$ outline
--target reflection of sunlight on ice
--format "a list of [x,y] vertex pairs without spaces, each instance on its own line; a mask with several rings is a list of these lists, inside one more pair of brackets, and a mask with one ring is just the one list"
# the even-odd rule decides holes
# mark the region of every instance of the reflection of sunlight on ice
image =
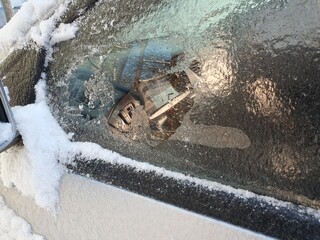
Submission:
[[246,90],[250,95],[251,100],[247,102],[246,106],[248,111],[253,113],[256,115],[261,115],[265,117],[269,117],[273,122],[287,121],[288,125],[290,122],[289,116],[291,113],[291,106],[285,103],[281,96],[281,93],[277,87],[275,82],[267,78],[258,78],[255,82],[248,84]]
[[299,159],[303,159],[298,151],[294,151],[294,150],[291,146],[287,145],[283,145],[281,146],[275,146],[273,150],[273,155],[272,153],[271,161],[272,167],[275,173],[276,174],[288,179],[295,180],[302,177],[304,175],[302,171],[302,167],[299,162]]
[[231,64],[233,60],[229,54],[227,49],[219,48],[210,49],[210,50],[206,49],[203,57],[204,58],[200,60],[204,63],[202,70],[202,80],[199,84],[199,89],[200,93],[208,93],[213,94],[220,97],[224,97],[230,94],[232,90],[235,78],[234,76],[234,72],[232,64]]
[[273,115],[277,116],[281,115],[283,106],[281,99],[277,96],[276,91],[276,83],[266,78],[260,78],[251,84],[249,84],[247,90],[248,90],[256,105],[255,108],[250,108],[249,106],[248,110],[254,112],[258,111],[264,116],[269,116]]

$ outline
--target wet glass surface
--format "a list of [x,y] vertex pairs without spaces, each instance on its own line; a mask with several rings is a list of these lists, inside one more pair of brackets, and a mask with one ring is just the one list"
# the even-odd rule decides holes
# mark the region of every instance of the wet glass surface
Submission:
[[[320,103],[319,86],[320,72],[319,15],[320,7],[318,1],[209,1],[174,1],[169,3],[160,1],[118,1],[100,4],[79,21],[80,29],[77,38],[56,47],[55,60],[49,67],[49,77],[52,109],[66,131],[73,131],[77,140],[92,141],[130,157],[199,177],[218,181],[284,199],[319,208],[320,150]],[[130,128],[117,128],[110,124],[110,115],[121,99],[129,93],[138,103],[133,112],[131,107],[126,114],[117,115],[122,109],[118,108],[116,115]]]

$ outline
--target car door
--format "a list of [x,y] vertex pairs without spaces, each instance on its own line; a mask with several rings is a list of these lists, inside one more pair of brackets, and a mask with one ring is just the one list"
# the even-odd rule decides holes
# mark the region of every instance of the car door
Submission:
[[[95,142],[133,160],[122,164],[104,161],[97,159],[89,161],[78,156],[75,164],[68,166],[71,171],[190,210],[249,228],[273,236],[283,238],[306,234],[312,238],[319,225],[316,217],[307,211],[308,207],[319,209],[318,185],[319,181],[319,122],[318,67],[319,43],[316,29],[319,18],[316,0],[304,3],[309,7],[299,11],[299,21],[294,21],[292,12],[300,10],[298,1],[222,1],[141,1],[137,0],[127,1],[118,0],[111,2],[87,3],[86,8],[68,12],[62,22],[78,24],[79,28],[76,38],[54,45],[52,60],[44,70],[48,76],[49,103],[53,113],[65,131],[74,133],[74,140]],[[299,205],[281,206],[276,205],[267,197],[273,197]],[[35,61],[44,61],[40,51]],[[270,220],[272,224],[264,226]]]

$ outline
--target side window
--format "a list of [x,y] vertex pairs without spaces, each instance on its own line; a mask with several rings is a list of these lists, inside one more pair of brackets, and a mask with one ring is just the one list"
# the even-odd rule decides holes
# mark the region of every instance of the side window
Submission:
[[[127,2],[119,0],[111,3],[100,3],[78,20],[80,29],[76,38],[58,45],[54,54],[54,60],[49,67],[49,76],[52,107],[64,128],[75,133],[76,140],[91,141],[129,157],[209,180],[216,180],[299,203],[299,195],[305,196],[307,204],[311,204],[316,187],[314,179],[320,177],[312,165],[317,163],[318,140],[320,126],[318,113],[309,110],[311,105],[315,108],[320,100],[314,90],[305,86],[316,84],[317,79],[311,74],[319,71],[312,59],[317,58],[319,43],[311,41],[302,45],[286,44],[282,40],[287,36],[301,43],[303,36],[315,35],[311,26],[296,33],[297,25],[278,16],[279,12],[286,16],[288,10],[285,1],[187,1],[175,1],[171,3],[151,0],[148,5],[141,1],[130,1],[130,10],[123,11]],[[285,26],[287,35],[272,30],[278,24]],[[301,91],[307,91],[313,98],[308,101],[301,95]],[[268,17],[263,20],[261,16],[277,16],[273,19]],[[306,65],[297,64],[301,59]],[[275,19],[280,19],[276,24]]]

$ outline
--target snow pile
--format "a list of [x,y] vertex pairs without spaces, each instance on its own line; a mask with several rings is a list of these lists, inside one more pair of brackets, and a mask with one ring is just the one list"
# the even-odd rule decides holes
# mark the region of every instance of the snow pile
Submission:
[[[58,7],[60,8],[55,17],[52,18],[57,19],[57,15],[61,15],[65,11],[66,7],[65,7],[68,1],[62,0],[30,0],[24,3],[19,11],[0,31],[0,62],[13,50],[11,48],[23,46],[26,42],[32,38],[39,42],[47,37],[48,31],[53,31],[53,26],[50,28],[48,28],[48,22],[40,23],[37,27],[36,24],[52,15]],[[51,22],[53,22],[51,17]]]
[[0,197],[0,239],[7,240],[44,240],[44,238],[43,237],[32,233],[32,230],[30,225],[23,219],[15,214],[13,210],[10,209],[6,206],[4,201],[2,197]]
[[62,130],[52,115],[45,101],[42,97],[44,94],[39,88],[44,85],[41,80],[37,87],[38,91],[37,102],[23,107],[14,107],[13,112],[16,122],[17,128],[21,135],[24,143],[24,147],[14,147],[5,152],[0,155],[0,173],[2,181],[6,187],[14,186],[24,194],[33,197],[38,205],[44,208],[54,210],[58,200],[58,192],[60,179],[65,170],[61,163],[66,163],[74,155],[70,155],[68,149],[71,149],[71,144],[66,133]]

